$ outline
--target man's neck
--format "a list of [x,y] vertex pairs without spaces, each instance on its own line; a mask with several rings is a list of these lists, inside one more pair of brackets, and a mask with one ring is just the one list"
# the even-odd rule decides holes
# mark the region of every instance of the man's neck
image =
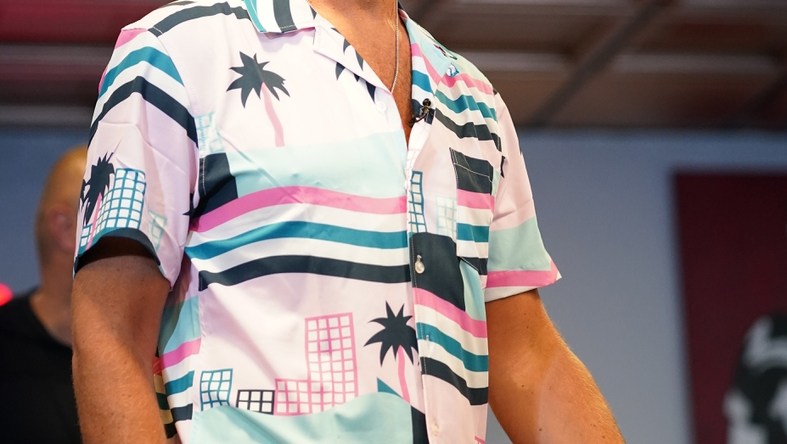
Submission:
[[398,14],[398,2],[394,0],[309,0],[315,10],[338,30],[375,72],[383,83],[393,90],[405,135],[405,140],[409,140],[410,124],[412,117],[410,47],[407,31]]
[[389,19],[393,15],[395,10],[396,0],[308,0],[311,6],[319,13],[327,17],[334,17],[338,16],[351,17],[355,19],[366,18]]
[[348,10],[379,11],[386,11],[393,8],[393,3],[397,0],[308,0],[310,4],[315,7],[324,6],[336,8],[342,8]]

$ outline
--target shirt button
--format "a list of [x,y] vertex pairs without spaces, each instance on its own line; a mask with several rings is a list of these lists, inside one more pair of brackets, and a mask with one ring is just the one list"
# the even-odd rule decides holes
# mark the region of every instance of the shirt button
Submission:
[[383,113],[387,111],[387,105],[382,101],[378,101],[377,104],[377,108],[379,112]]
[[422,274],[425,270],[425,266],[420,255],[417,255],[415,265],[414,263],[414,268],[417,274]]

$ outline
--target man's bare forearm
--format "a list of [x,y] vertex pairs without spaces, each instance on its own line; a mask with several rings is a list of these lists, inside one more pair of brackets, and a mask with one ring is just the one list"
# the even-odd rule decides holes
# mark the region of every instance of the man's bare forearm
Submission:
[[490,357],[490,403],[500,423],[514,443],[620,443],[624,442],[611,412],[588,370],[570,350],[551,323],[536,293],[531,292],[487,304],[489,327]]
[[73,363],[74,383],[81,429],[85,443],[164,443],[165,437],[152,382],[152,365],[161,310],[168,290],[168,283],[159,273],[153,260],[144,256],[126,255],[99,259],[84,266],[76,275],[73,292],[74,358]]

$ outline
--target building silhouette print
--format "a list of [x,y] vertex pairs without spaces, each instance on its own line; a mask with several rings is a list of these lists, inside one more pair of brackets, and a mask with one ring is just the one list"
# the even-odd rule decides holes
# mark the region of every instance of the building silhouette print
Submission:
[[229,399],[232,381],[233,369],[219,369],[221,370],[203,371],[200,378],[200,392],[201,406],[202,410],[218,406],[229,405]]
[[423,186],[423,173],[419,171],[413,171],[411,179],[411,185],[408,202],[408,211],[410,230],[413,233],[419,233],[426,232],[426,223],[424,213],[424,202],[422,184]]
[[252,411],[268,414],[273,414],[274,410],[274,390],[238,390],[236,402],[236,407]]
[[146,187],[145,174],[141,171],[130,169],[118,169],[115,173],[113,185],[106,195],[96,203],[98,214],[96,218],[83,226],[80,238],[80,250],[84,249],[91,244],[94,236],[105,229],[129,228],[137,229],[141,226],[144,197]]
[[353,399],[358,396],[357,368],[354,332],[351,312],[324,316],[305,318],[305,344],[308,373],[307,379],[276,379],[275,408],[275,415],[300,415],[320,412]]

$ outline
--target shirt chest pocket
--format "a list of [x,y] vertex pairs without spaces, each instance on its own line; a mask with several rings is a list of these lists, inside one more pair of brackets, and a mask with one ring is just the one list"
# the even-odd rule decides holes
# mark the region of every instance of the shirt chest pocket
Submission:
[[499,180],[502,155],[494,149],[487,153],[479,150],[461,152],[450,148],[450,155],[456,181],[456,216],[455,220],[457,249],[458,256],[468,258],[488,258],[489,227],[492,221],[494,212],[494,198]]
[[499,181],[502,156],[495,148],[473,146],[460,150],[449,147],[449,153],[454,180],[453,237],[456,242],[457,256],[472,265],[477,270],[483,273],[488,255],[489,229],[494,212],[495,195]]

